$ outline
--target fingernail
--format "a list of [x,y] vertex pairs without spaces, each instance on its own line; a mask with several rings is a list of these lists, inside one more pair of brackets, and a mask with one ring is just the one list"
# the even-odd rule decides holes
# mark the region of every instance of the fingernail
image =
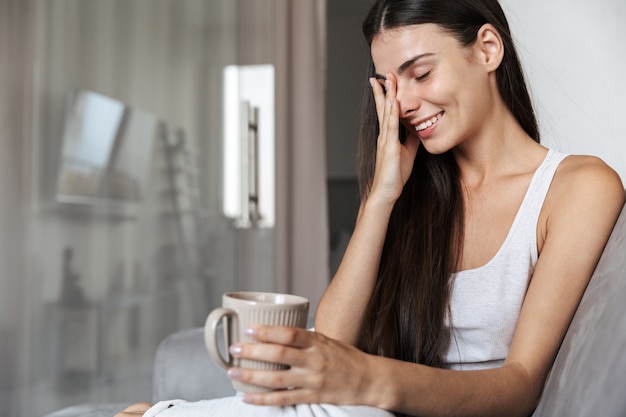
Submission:
[[248,327],[250,328],[246,328],[244,332],[247,336],[255,336],[257,333],[257,329],[253,327]]
[[386,89],[389,89],[390,85],[390,83],[389,79],[386,79],[385,82]]
[[234,356],[238,356],[240,355],[242,351],[242,347],[238,345],[231,345],[229,348],[229,350],[230,354]]
[[236,368],[230,368],[227,372],[228,377],[231,379],[237,380],[237,379],[241,378],[242,374],[240,370]]
[[369,80],[370,85],[373,89],[374,85],[374,78],[370,77]]
[[254,404],[254,400],[253,396],[248,394],[244,394],[243,398],[243,402],[249,404]]

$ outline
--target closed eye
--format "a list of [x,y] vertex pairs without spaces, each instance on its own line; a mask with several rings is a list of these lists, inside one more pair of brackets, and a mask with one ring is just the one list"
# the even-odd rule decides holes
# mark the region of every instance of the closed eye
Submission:
[[417,81],[422,81],[426,79],[430,76],[431,72],[432,71],[429,71],[417,77],[416,78]]

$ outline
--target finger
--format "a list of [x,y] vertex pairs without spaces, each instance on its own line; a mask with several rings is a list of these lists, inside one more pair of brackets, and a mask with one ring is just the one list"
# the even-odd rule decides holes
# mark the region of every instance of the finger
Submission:
[[267,362],[277,363],[292,366],[301,367],[306,364],[306,354],[304,350],[280,344],[266,343],[242,343],[231,347],[229,351],[233,357],[237,358]]
[[257,341],[261,342],[278,344],[300,348],[309,348],[313,342],[312,339],[317,337],[317,333],[302,328],[275,326],[268,326],[256,325],[258,326],[253,326],[246,330],[246,333]]
[[386,87],[387,97],[390,98],[394,98],[396,97],[397,89],[397,80],[395,76],[391,73],[386,74]]
[[383,105],[383,116],[379,124],[380,130],[378,140],[378,147],[379,149],[384,147],[387,141],[387,134],[391,108],[392,108],[393,99],[390,95],[390,83],[388,77],[385,81],[386,89],[386,93]]
[[380,84],[376,78],[372,77],[369,80],[372,87],[373,94],[376,108],[377,115],[379,123],[379,127],[382,122],[384,114],[385,102],[385,92]]
[[393,140],[398,138],[398,125],[399,121],[398,114],[398,107],[396,97],[397,83],[393,74],[389,73],[386,77],[385,83],[386,87],[385,106],[383,120],[381,127],[379,141],[379,145],[384,146],[389,139]]
[[388,74],[387,79],[387,94],[388,110],[386,111],[385,136],[388,140],[391,139],[399,140],[399,113],[398,104],[396,98],[396,81],[392,74]]
[[301,369],[294,369],[270,371],[264,370],[254,370],[246,368],[231,368],[228,373],[230,379],[239,382],[267,388],[275,390],[279,390],[309,387],[307,388],[319,387],[320,384],[315,382],[316,378],[314,374],[305,372]]

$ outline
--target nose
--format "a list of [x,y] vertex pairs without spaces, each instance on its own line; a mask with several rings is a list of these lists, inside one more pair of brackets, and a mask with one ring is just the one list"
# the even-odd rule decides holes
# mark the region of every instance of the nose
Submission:
[[396,89],[396,99],[399,104],[400,116],[401,118],[405,118],[409,117],[418,110],[421,104],[421,100],[414,90],[413,92],[406,84],[402,82],[398,82]]

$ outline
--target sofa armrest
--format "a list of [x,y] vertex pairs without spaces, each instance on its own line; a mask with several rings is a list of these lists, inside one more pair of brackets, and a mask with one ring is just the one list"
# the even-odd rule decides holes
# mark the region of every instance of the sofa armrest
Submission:
[[621,417],[626,416],[626,356],[624,352],[626,345],[626,303],[626,255],[626,207],[624,207],[592,277],[561,346],[539,404],[532,417],[573,416],[588,416]]
[[193,328],[176,332],[168,336],[160,343],[155,356],[153,380],[153,401],[172,399],[181,399],[192,401],[215,398],[233,395],[235,392],[224,370],[216,365],[209,357],[204,345],[204,328]]

